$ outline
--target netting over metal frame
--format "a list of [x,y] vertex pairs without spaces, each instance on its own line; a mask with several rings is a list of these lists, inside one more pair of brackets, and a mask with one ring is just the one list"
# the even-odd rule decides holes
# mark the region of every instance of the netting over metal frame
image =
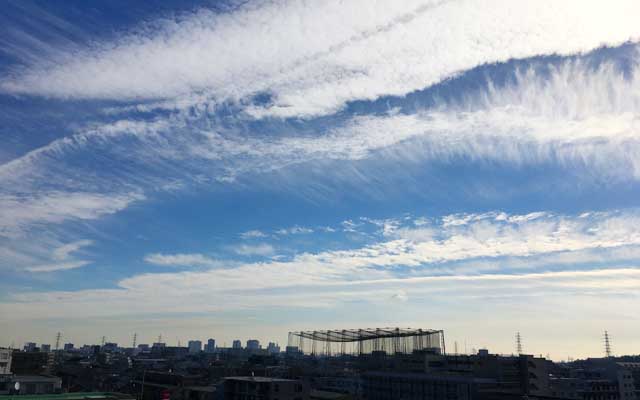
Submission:
[[336,355],[349,354],[359,355],[371,353],[377,351],[383,351],[390,354],[401,353],[410,353],[415,350],[438,349],[441,353],[445,354],[444,332],[440,330],[401,328],[377,328],[355,329],[289,332],[288,345],[296,347],[301,351],[308,354]]

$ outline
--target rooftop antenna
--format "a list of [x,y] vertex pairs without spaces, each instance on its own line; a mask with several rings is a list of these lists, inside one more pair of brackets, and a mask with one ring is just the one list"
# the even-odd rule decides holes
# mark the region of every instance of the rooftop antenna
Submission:
[[137,333],[134,333],[133,337],[132,348],[136,349],[137,339]]
[[516,335],[516,343],[517,353],[518,355],[523,354],[522,338],[521,337],[520,332],[517,332]]
[[605,353],[607,358],[613,357],[612,356],[612,352],[610,342],[610,337],[608,333],[609,332],[605,330],[604,333],[604,337]]
[[55,350],[59,350],[61,335],[62,337],[61,332],[57,332],[56,336],[55,345]]

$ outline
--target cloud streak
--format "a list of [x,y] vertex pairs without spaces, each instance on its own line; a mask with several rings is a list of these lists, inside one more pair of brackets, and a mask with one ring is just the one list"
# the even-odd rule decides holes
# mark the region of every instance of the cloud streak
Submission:
[[92,245],[93,241],[84,239],[65,244],[54,249],[51,253],[49,263],[28,266],[24,270],[31,273],[44,273],[69,270],[83,267],[90,264],[90,261],[80,260],[76,260],[73,254],[85,247]]
[[[612,294],[632,291],[640,278],[640,270],[630,264],[629,253],[621,250],[626,248],[633,253],[640,245],[640,236],[635,228],[640,218],[635,210],[616,213],[596,213],[577,216],[566,216],[543,213],[512,215],[498,212],[483,214],[459,214],[431,220],[429,227],[436,233],[424,236],[415,233],[426,226],[416,227],[410,219],[392,233],[393,237],[356,249],[297,254],[289,259],[242,264],[215,260],[200,253],[150,254],[144,258],[147,263],[161,266],[199,267],[203,270],[156,274],[149,273],[133,276],[120,281],[117,289],[57,293],[13,294],[14,300],[25,303],[21,307],[35,307],[46,299],[81,309],[103,296],[110,296],[116,302],[129,303],[148,296],[144,312],[163,309],[168,303],[182,304],[179,308],[184,311],[201,309],[203,302],[185,299],[206,299],[213,304],[223,304],[226,309],[266,306],[287,306],[295,299],[303,305],[334,292],[332,303],[354,299],[369,299],[369,292],[375,289],[389,292],[388,297],[396,296],[403,289],[407,297],[456,291],[475,297],[499,293],[515,296],[559,290],[584,295],[595,293]],[[574,253],[580,258],[585,250],[599,252],[610,248],[609,260],[601,259],[599,268],[590,268],[580,259],[577,264],[567,259]],[[525,263],[528,258],[534,259],[533,272],[510,267],[510,262]],[[492,259],[504,265],[488,274],[482,263]],[[138,306],[115,309],[128,313],[143,312]],[[564,254],[564,265],[553,262],[555,256]],[[470,268],[475,260],[479,262],[478,269]],[[456,263],[461,263],[461,270],[456,270]]]
[[171,99],[200,93],[217,103],[243,99],[262,92],[271,92],[273,100],[267,107],[256,106],[248,112],[255,116],[309,116],[333,112],[350,100],[371,99],[386,95],[401,95],[429,86],[460,72],[482,64],[546,54],[569,54],[588,51],[606,44],[617,45],[640,37],[633,10],[640,11],[635,1],[621,0],[605,5],[594,2],[585,3],[580,1],[519,3],[496,0],[483,3],[460,1],[411,1],[407,3],[329,2],[311,5],[295,2],[271,2],[243,7],[231,13],[217,15],[205,10],[172,21],[166,20],[125,36],[112,43],[97,44],[94,48],[63,55],[43,65],[33,65],[4,79],[0,87],[9,92],[64,97],[126,99]]
[[37,224],[60,223],[65,221],[80,220],[94,220],[106,215],[112,214],[127,207],[131,203],[142,200],[144,196],[138,193],[129,193],[118,195],[80,192],[72,193],[54,191],[40,194],[22,196],[0,195],[0,234],[11,238],[22,233],[26,229]]
[[221,263],[217,260],[211,258],[202,254],[170,254],[154,253],[146,256],[144,260],[150,264],[166,267],[200,267],[213,268],[221,265]]

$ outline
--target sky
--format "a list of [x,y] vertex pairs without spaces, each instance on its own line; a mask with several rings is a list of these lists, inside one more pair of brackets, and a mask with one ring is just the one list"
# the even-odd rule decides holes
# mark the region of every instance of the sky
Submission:
[[139,344],[155,342],[160,334],[171,345],[193,339],[215,338],[219,345],[252,338],[286,344],[287,331],[397,326],[444,330],[448,349],[470,352],[480,348],[507,355],[516,351],[515,334],[520,331],[525,352],[559,359],[604,355],[603,332],[608,330],[614,354],[640,353],[640,112],[640,3],[635,0],[589,1],[580,0],[232,1],[178,1],[70,0],[63,2],[6,0],[0,10],[0,346],[21,346],[24,342],[53,343],[59,331],[63,342],[98,343],[103,336],[126,347],[136,332]]

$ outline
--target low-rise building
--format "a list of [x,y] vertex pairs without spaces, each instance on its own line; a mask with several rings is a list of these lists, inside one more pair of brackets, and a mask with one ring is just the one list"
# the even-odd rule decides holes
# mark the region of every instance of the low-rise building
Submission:
[[13,350],[11,349],[0,348],[0,375],[4,375],[12,373],[11,372],[12,356]]
[[9,390],[9,394],[14,395],[29,395],[54,394],[61,393],[61,388],[62,382],[61,378],[53,376],[35,375],[13,375],[10,382]]

